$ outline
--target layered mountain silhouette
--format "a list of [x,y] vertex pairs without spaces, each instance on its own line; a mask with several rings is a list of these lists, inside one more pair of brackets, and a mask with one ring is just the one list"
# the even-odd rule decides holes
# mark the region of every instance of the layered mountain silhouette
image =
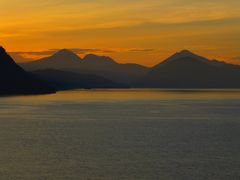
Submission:
[[51,93],[55,92],[54,88],[51,87],[46,83],[41,80],[30,73],[27,72],[17,65],[14,61],[7,53],[3,47],[0,47],[0,94],[2,95],[23,94],[34,94]]
[[175,54],[164,61],[150,69],[148,73],[143,77],[133,84],[137,87],[164,88],[240,88],[240,66],[236,65],[229,64],[215,60],[213,61],[195,54],[187,50],[184,50]]
[[[104,56],[99,56],[92,54],[87,55],[82,59],[71,51],[66,49],[63,49],[51,56],[32,62],[21,64],[22,67],[29,71],[35,71],[34,73],[45,80],[55,81],[56,84],[66,84],[61,88],[75,88],[82,87],[86,88],[103,87],[124,87],[123,84],[127,84],[131,87],[144,88],[240,88],[240,66],[227,63],[215,60],[211,60],[193,53],[187,50],[184,50],[176,53],[162,62],[151,68],[149,68],[136,64],[120,64],[113,60],[112,58]],[[93,79],[97,80],[94,83]]]
[[58,70],[84,74],[89,74],[103,77],[110,80],[115,82],[129,84],[144,75],[145,75],[149,68],[136,64],[122,64],[118,63],[111,58],[106,56],[99,56],[92,54],[87,55],[82,59],[71,51],[66,49],[64,49],[59,51],[53,55],[36,61],[19,64],[27,71],[32,71],[48,69],[54,69]]
[[82,60],[81,58],[71,51],[66,49],[62,49],[51,56],[49,57],[42,58],[42,59],[26,63],[20,64],[19,65],[23,67],[26,70],[30,71],[46,69],[73,69],[77,67],[78,67]]
[[58,90],[76,89],[81,88],[108,88],[126,88],[129,86],[120,83],[116,83],[112,81],[102,77],[94,75],[81,74],[77,73],[69,72],[58,70],[51,69],[48,69],[44,70],[39,70],[32,72],[32,73],[40,78],[45,81],[49,83],[53,86]]

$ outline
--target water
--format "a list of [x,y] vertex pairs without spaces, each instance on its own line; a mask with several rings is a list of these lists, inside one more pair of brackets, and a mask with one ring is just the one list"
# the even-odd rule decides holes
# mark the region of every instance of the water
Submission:
[[169,180],[240,180],[240,91],[232,90],[211,91],[205,90],[200,91],[196,90],[189,91],[181,90],[146,90],[85,90],[60,92],[52,95],[6,97],[0,97],[0,179],[9,180],[22,179],[27,180],[40,179],[49,180],[102,179],[114,179],[148,180],[152,179]]

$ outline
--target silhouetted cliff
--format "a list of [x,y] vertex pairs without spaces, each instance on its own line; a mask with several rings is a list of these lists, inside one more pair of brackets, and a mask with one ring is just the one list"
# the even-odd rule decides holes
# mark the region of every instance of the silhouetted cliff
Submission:
[[15,63],[13,59],[7,54],[4,48],[0,47],[0,93],[1,95],[22,94],[36,94],[47,93],[51,93],[55,92],[54,88],[51,87],[47,84],[30,73],[29,73],[25,71]]

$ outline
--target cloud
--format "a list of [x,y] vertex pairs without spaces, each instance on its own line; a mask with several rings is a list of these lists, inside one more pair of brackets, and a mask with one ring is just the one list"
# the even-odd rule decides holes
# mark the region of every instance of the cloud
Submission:
[[[147,49],[133,48],[124,48],[108,49],[86,48],[71,48],[67,49],[70,50],[77,54],[97,53],[108,53],[125,52],[147,52],[154,51],[154,49],[150,49],[146,48]],[[8,52],[12,55],[17,56],[25,56],[23,55],[30,56],[48,56],[52,55],[57,52],[61,50],[62,49],[48,49],[50,50],[38,51],[20,51]]]
[[[112,53],[116,52],[115,50],[107,49],[103,49],[91,48],[93,49],[89,48],[71,48],[68,50],[70,50],[77,54],[81,54],[96,53]],[[56,52],[62,49],[51,49]]]
[[56,52],[58,50],[51,49],[50,50],[40,51],[23,51],[9,52],[10,54],[23,55],[28,55],[37,56],[41,56],[50,55]]
[[[16,60],[22,61],[26,61],[36,59],[42,57],[50,56],[57,52],[61,50],[62,49],[48,49],[50,50],[38,51],[21,51],[9,52],[11,56],[15,57]],[[77,54],[95,53],[107,53],[114,52],[110,50],[98,49],[89,49],[73,48],[68,49],[70,50]]]
[[[137,53],[146,52],[150,52],[154,51],[154,49],[136,48],[120,48],[110,49],[84,48],[70,48],[68,49],[79,55],[92,54],[92,53],[101,54],[108,54],[126,52],[132,52]],[[9,52],[9,54],[13,57],[15,61],[20,62],[32,61],[40,58],[50,56],[57,52],[61,50],[62,49],[48,49],[50,50],[36,51],[21,51]]]
[[17,62],[24,62],[31,61],[44,57],[49,56],[55,53],[57,51],[49,49],[51,50],[39,51],[21,51],[9,52],[9,53],[13,59]]
[[[40,2],[37,4],[28,0],[22,0],[24,3],[17,3],[17,0],[9,0],[2,4],[1,3],[5,0],[1,0],[0,5],[10,7],[2,9],[6,12],[2,16],[2,22],[0,25],[0,29],[4,28],[10,31],[17,29],[19,32],[15,36],[25,36],[29,37],[45,33],[50,33],[55,31],[60,32],[65,32],[77,30],[78,31],[92,29],[127,27],[146,23],[147,22],[157,22],[164,26],[164,24],[173,24],[204,21],[211,20],[239,17],[240,15],[238,7],[239,2],[235,0],[229,0],[227,3],[222,0],[203,1],[189,0],[175,0],[171,1],[165,0],[160,1],[152,0],[133,0],[129,1],[125,0],[121,1],[107,0],[98,1],[72,0],[53,0],[50,2]],[[5,37],[12,36],[12,32],[3,36]],[[17,10],[12,10],[14,6]],[[79,8],[81,9],[81,13],[79,13]],[[20,13],[17,11],[21,10]]]
[[240,56],[235,56],[237,57],[232,57],[231,60],[236,61],[240,61]]
[[151,52],[155,50],[156,49],[131,49],[127,51],[131,52]]
[[26,57],[20,54],[20,53],[11,52],[9,53],[12,58],[17,62],[23,62],[32,61],[35,59],[33,58]]

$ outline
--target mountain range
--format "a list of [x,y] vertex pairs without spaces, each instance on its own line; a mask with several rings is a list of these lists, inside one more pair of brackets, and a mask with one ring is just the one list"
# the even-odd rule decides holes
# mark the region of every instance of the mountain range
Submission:
[[[56,72],[59,78],[58,80],[63,79],[63,76],[67,76],[67,73],[73,73],[68,76],[74,77],[86,75],[93,75],[97,78],[103,78],[108,81],[117,82],[118,86],[113,87],[122,87],[127,86],[135,88],[240,88],[240,66],[226,63],[221,61],[211,60],[193,53],[187,50],[180,51],[155,66],[150,68],[135,64],[120,64],[111,58],[104,56],[99,56],[92,54],[87,55],[83,58],[81,58],[69,50],[63,49],[49,57],[43,58],[36,61],[19,64],[26,70],[41,73],[41,76],[45,75],[45,79],[49,79],[56,78]],[[79,81],[83,81],[83,79],[79,77]],[[53,72],[53,69],[60,71]]]
[[135,64],[120,64],[109,57],[90,54],[82,58],[71,51],[66,49],[61,50],[51,56],[35,61],[17,65],[11,57],[7,53],[4,48],[0,47],[0,95],[15,94],[32,94],[53,93],[57,90],[62,90],[80,88],[167,88],[240,88],[240,66],[226,63],[221,61],[211,60],[193,53],[187,50],[180,51],[153,67],[149,68]]
[[151,68],[145,76],[135,82],[134,86],[140,87],[157,88],[240,88],[240,66],[231,64],[215,60],[210,60],[204,57],[195,54],[187,50],[184,50],[173,55],[164,61]]
[[36,61],[19,64],[21,66],[26,70],[31,71],[41,70],[46,69],[55,69],[63,71],[78,73],[85,74],[89,74],[103,77],[112,81],[120,83],[129,84],[144,75],[148,70],[148,68],[141,65],[135,64],[122,64],[118,63],[111,58],[106,56],[99,56],[92,54],[86,55],[83,59],[78,56],[71,51],[66,49],[64,49],[57,52],[50,57],[46,57]]
[[35,94],[54,93],[55,89],[36,76],[24,70],[14,62],[14,61],[7,53],[4,48],[0,47],[0,93],[1,95],[20,94]]

